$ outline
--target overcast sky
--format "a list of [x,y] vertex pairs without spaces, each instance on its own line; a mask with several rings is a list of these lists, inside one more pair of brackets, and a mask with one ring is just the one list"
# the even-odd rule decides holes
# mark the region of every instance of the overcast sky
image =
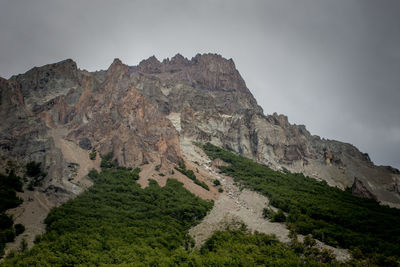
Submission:
[[116,56],[129,65],[137,65],[141,60],[153,55],[160,59],[173,56],[178,52],[189,58],[198,53],[213,52],[233,59],[249,88],[267,115],[276,112],[288,115],[290,123],[305,124],[310,133],[354,144],[363,152],[367,152],[376,164],[390,165],[400,168],[400,56],[400,0],[341,0],[207,1],[187,1],[77,0],[40,0],[34,1],[0,0],[0,76],[7,78],[14,74],[22,73],[33,67],[55,62],[68,58],[74,59],[80,68],[92,71],[107,68]]

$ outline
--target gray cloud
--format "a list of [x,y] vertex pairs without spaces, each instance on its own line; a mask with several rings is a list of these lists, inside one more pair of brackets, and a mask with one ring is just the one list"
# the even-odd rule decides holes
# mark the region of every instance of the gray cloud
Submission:
[[313,134],[354,144],[364,152],[368,152],[375,163],[400,167],[400,74],[400,2],[396,0],[334,0],[216,1],[171,1],[76,0],[64,1],[45,0],[31,1],[1,0],[0,5],[0,76],[4,77],[23,72],[34,66],[55,62],[67,58],[73,58],[81,68],[91,70],[106,69],[116,56],[128,65],[135,65],[141,60],[154,54],[160,59],[180,53],[188,57],[204,52],[217,52],[228,58],[233,58],[248,86],[266,113],[278,112],[288,115],[291,122],[305,125]]

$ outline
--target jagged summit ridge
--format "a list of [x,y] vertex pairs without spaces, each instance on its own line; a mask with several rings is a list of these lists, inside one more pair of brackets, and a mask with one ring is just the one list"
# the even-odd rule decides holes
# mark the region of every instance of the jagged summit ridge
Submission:
[[170,59],[165,59],[161,62],[154,56],[140,62],[138,66],[139,72],[150,74],[156,74],[167,73],[174,74],[174,78],[190,82],[195,83],[208,89],[229,90],[235,90],[244,91],[247,89],[244,81],[237,70],[232,59],[228,60],[217,54],[198,54],[190,60],[178,54]]

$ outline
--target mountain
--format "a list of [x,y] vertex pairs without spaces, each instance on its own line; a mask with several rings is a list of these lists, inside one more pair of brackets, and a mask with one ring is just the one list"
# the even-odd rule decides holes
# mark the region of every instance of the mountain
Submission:
[[[286,116],[277,114],[265,115],[243,80],[232,59],[228,60],[217,54],[199,54],[189,60],[178,54],[170,59],[165,59],[161,62],[153,56],[143,61],[137,66],[127,66],[116,58],[107,70],[92,72],[79,69],[74,61],[69,59],[56,63],[34,68],[23,74],[14,76],[7,80],[0,78],[0,172],[9,174],[11,166],[19,176],[24,177],[30,189],[18,195],[24,200],[22,204],[10,211],[16,222],[25,224],[28,244],[32,246],[35,235],[42,233],[45,228],[43,221],[50,209],[63,203],[86,190],[93,182],[86,176],[91,169],[100,170],[101,160],[100,155],[121,166],[141,168],[139,184],[147,186],[152,178],[162,185],[168,183],[165,174],[182,182],[187,189],[204,199],[217,200],[221,192],[211,185],[213,174],[200,167],[204,155],[195,144],[209,142],[252,159],[275,170],[301,173],[342,189],[351,188],[354,195],[373,199],[393,207],[400,208],[400,171],[388,166],[375,166],[367,155],[350,144],[324,139],[309,133],[303,125],[291,125]],[[185,172],[173,171],[183,160],[189,169],[197,169],[195,183],[186,177]],[[26,170],[27,163],[39,164],[40,172],[31,175]]]
[[[240,154],[253,159],[274,169],[287,169],[293,172],[300,172],[311,177],[324,180],[329,184],[343,189],[360,184],[365,188],[363,196],[368,197],[374,196],[384,204],[399,207],[400,199],[399,187],[400,177],[398,170],[388,166],[375,166],[371,161],[368,154],[360,152],[357,148],[349,144],[331,140],[326,140],[309,133],[303,125],[291,125],[286,116],[274,114],[266,116],[248,89],[239,73],[236,69],[233,61],[214,54],[198,55],[189,60],[178,54],[170,60],[159,61],[154,57],[142,61],[137,68],[131,68],[134,86],[156,107],[172,121],[180,133],[181,143],[194,141],[209,142],[227,148]],[[353,187],[356,194],[361,194],[357,187]]]

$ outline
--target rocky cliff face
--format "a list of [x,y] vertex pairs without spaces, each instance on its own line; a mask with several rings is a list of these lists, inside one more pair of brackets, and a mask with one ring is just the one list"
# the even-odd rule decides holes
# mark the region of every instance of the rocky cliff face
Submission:
[[[66,60],[61,62],[33,69],[22,75],[14,76],[8,80],[1,79],[1,105],[0,112],[3,123],[1,125],[1,154],[3,161],[12,160],[19,162],[37,161],[42,163],[44,168],[49,170],[48,178],[43,184],[51,183],[52,177],[61,177],[65,175],[65,169],[62,165],[69,164],[61,161],[65,158],[63,151],[58,151],[57,147],[58,139],[74,143],[84,149],[95,148],[101,155],[112,151],[115,158],[121,164],[127,166],[136,166],[144,162],[164,160],[176,163],[180,156],[179,137],[177,132],[169,120],[140,93],[134,86],[127,66],[116,59],[104,75],[97,75],[84,71],[79,70],[73,60]],[[55,164],[54,153],[61,160]]]
[[275,114],[265,116],[242,79],[232,60],[227,60],[216,54],[198,55],[189,60],[178,54],[171,59],[160,61],[153,57],[143,61],[136,67],[130,69],[133,83],[149,101],[172,120],[180,133],[181,142],[185,140],[204,142],[208,141],[227,148],[254,159],[275,169],[287,169],[293,172],[301,172],[312,177],[327,181],[330,185],[342,188],[351,187],[355,176],[383,203],[399,207],[400,196],[394,188],[399,184],[400,176],[397,170],[390,167],[376,166],[371,162],[368,155],[360,151],[352,145],[336,141],[322,139],[309,133],[303,125],[291,125],[286,116]]
[[388,167],[374,166],[367,154],[362,153],[352,145],[320,138],[312,135],[301,125],[291,125],[286,116],[275,114],[266,116],[246,86],[233,61],[214,54],[197,55],[190,60],[178,54],[172,58],[160,62],[153,56],[136,66],[127,66],[117,59],[105,71],[89,72],[78,69],[74,61],[70,60],[35,68],[24,74],[14,76],[8,80],[0,79],[0,169],[4,172],[9,161],[13,161],[19,169],[19,173],[23,175],[25,164],[30,161],[42,162],[42,170],[48,174],[34,191],[34,202],[49,207],[59,204],[84,190],[91,182],[84,178],[90,168],[99,168],[100,160],[89,160],[88,149],[95,148],[101,155],[112,151],[115,159],[123,166],[137,166],[148,163],[173,165],[182,157],[181,148],[194,141],[210,142],[229,149],[276,169],[300,172],[342,188],[351,186],[356,176],[365,189],[382,202],[396,207],[400,202],[399,184],[400,178],[398,170]]

